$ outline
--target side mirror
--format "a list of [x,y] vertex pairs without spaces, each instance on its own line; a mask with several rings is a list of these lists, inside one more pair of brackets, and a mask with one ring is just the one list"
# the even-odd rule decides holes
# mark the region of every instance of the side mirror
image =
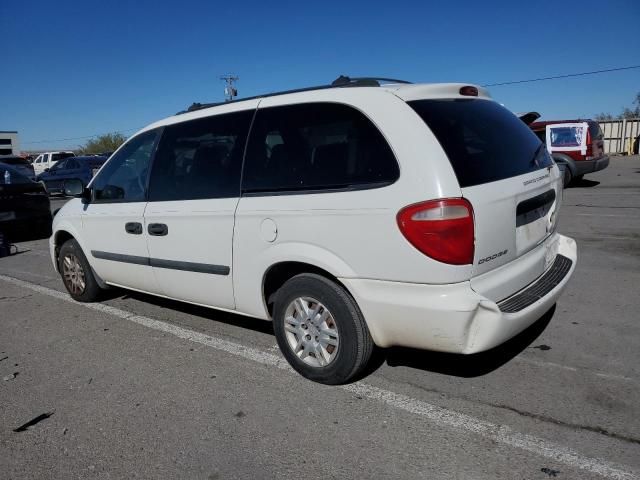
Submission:
[[83,183],[78,179],[69,179],[64,184],[64,192],[66,196],[71,196],[84,198],[85,189]]
[[46,168],[45,167],[44,172],[49,172],[50,170],[50,168]]

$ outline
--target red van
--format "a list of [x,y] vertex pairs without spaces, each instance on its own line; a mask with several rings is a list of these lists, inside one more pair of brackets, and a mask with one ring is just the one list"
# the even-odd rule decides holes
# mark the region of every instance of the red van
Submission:
[[564,171],[564,185],[567,186],[571,181],[581,179],[584,174],[596,172],[607,167],[609,163],[609,157],[605,154],[603,134],[598,123],[592,119],[578,119],[574,120],[558,120],[529,123],[530,127],[547,146],[555,161]]

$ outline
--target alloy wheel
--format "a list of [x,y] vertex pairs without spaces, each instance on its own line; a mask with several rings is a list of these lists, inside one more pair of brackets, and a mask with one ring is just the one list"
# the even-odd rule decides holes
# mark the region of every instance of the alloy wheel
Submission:
[[77,296],[84,292],[86,285],[84,271],[76,255],[69,253],[64,257],[62,266],[63,268],[63,276],[64,282],[69,291]]

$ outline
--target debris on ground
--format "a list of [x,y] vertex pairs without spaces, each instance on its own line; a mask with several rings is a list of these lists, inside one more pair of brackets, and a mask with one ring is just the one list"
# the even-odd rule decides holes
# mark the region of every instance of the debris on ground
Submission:
[[17,428],[13,430],[13,431],[18,433],[26,431],[29,427],[33,426],[42,421],[49,418],[50,417],[54,414],[53,410],[52,412],[49,412],[41,414],[29,421]]
[[559,470],[556,470],[544,467],[545,468],[541,468],[541,472],[545,473],[546,474],[550,477],[557,477],[560,472]]

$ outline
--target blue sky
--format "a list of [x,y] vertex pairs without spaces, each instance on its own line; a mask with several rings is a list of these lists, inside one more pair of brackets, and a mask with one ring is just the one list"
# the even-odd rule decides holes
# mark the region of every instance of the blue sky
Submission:
[[[0,2],[0,27],[4,46],[0,87],[0,130],[19,130],[23,150],[75,147],[85,139],[31,143],[44,140],[72,138],[113,131],[134,129],[183,109],[194,101],[222,101],[224,84],[217,77],[229,71],[239,76],[239,97],[330,82],[340,74],[355,76],[377,75],[423,82],[465,82],[483,84],[640,64],[640,3],[636,0],[589,1],[425,2],[326,1],[322,2],[265,2],[194,0],[173,1],[7,0]],[[491,95],[513,111],[538,110],[545,118],[589,117],[601,111],[617,113],[640,91],[640,69],[601,75],[491,88]]]

